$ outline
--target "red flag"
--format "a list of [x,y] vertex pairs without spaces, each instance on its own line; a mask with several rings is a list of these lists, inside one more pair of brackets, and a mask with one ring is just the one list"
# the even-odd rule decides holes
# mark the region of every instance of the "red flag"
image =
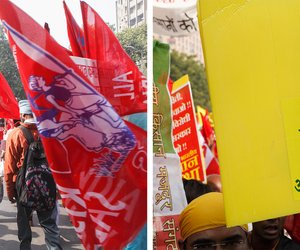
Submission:
[[218,158],[217,147],[215,133],[213,128],[210,123],[208,115],[208,111],[206,110],[205,116],[200,113],[202,121],[202,126],[201,133],[203,136],[205,140],[205,142],[210,148],[213,153],[218,160]]
[[170,77],[167,84],[167,85],[169,92],[172,93],[173,83],[172,79]]
[[208,113],[206,109],[206,114],[204,115],[201,114],[202,122],[203,126],[202,127],[201,132],[204,138],[206,143],[209,144],[210,141],[214,140],[214,131],[210,124],[208,116]]
[[[137,143],[136,147],[130,154],[128,158],[133,159],[132,162],[128,162],[129,166],[130,166],[127,170],[129,175],[132,177],[132,181],[133,181],[141,188],[145,190],[147,189],[147,141],[146,139],[147,135],[146,131],[141,128],[130,122],[126,121],[127,126],[129,127],[137,139]],[[135,171],[138,170],[140,171]],[[146,192],[145,195],[146,197]]]
[[213,174],[217,174],[220,175],[220,168],[219,163],[215,156],[214,155],[211,151],[206,143],[205,142],[202,146],[202,147],[204,154],[205,159],[204,159],[206,167],[206,175],[208,176]]
[[[50,28],[48,23],[46,21],[44,24],[44,28],[50,35]],[[68,54],[68,55],[72,56],[73,55],[72,51],[71,51],[68,49],[62,46],[62,47]]]
[[2,73],[0,71],[0,117],[3,118],[19,119],[20,117],[18,104],[13,92],[10,87]]
[[199,132],[200,138],[200,143],[202,147],[204,156],[204,160],[206,169],[206,173],[207,177],[209,175],[216,174],[220,175],[220,168],[219,163],[216,157],[210,149],[208,145],[206,143],[202,134],[202,133]]
[[117,39],[114,34],[97,13],[89,5],[82,1],[81,2],[81,6],[87,53],[87,57],[93,59],[97,60],[98,73],[100,85],[100,91],[110,102],[120,116],[141,112],[145,112],[147,109],[147,81],[138,68],[124,50]]
[[291,215],[290,215],[285,218],[284,228],[286,229],[288,233],[295,242],[300,243],[300,213],[297,214]]
[[64,0],[63,3],[66,18],[68,35],[72,52],[74,56],[82,57],[86,57],[86,51],[83,31],[76,22],[65,2]]
[[132,133],[104,97],[95,90],[69,57],[65,50],[39,25],[20,9],[8,1],[0,1],[0,16],[4,26],[7,30],[10,44],[13,49],[25,90],[37,119],[37,125],[44,145],[48,160],[66,209],[72,221],[78,235],[86,249],[93,250],[101,246],[107,249],[120,249],[133,239],[146,221],[146,189],[142,187],[144,182],[136,182],[135,177],[140,176],[145,180],[145,168],[140,163],[144,157],[142,150],[145,150],[145,145],[137,143]]

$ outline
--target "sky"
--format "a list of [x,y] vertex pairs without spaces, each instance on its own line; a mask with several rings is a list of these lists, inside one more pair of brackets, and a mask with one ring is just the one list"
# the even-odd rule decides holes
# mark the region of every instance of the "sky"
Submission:
[[[69,48],[65,15],[64,16],[63,0],[10,0],[15,4],[32,17],[36,21],[43,26],[46,21],[49,25],[51,35],[55,38],[58,43],[67,48]],[[85,0],[85,2],[91,6],[102,18],[106,22],[112,24],[116,24],[116,15],[115,0]],[[80,5],[80,0],[65,0],[66,3],[78,24],[82,27],[82,23]]]

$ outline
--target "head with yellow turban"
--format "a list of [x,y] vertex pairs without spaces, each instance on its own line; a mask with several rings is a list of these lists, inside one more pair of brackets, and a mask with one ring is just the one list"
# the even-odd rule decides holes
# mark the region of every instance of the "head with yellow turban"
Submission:
[[223,249],[237,250],[242,249],[250,249],[247,238],[248,230],[247,225],[240,226],[229,228],[226,227],[225,215],[223,199],[223,194],[218,192],[212,192],[203,195],[193,200],[182,212],[179,219],[180,221],[180,229],[183,240],[181,243],[181,249],[187,250],[194,249],[214,249],[218,245],[223,246]]

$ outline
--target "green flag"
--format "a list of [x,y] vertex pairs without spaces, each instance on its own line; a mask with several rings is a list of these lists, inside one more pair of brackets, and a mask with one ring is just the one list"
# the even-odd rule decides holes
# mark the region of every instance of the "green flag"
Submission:
[[153,150],[154,156],[159,156],[166,153],[175,153],[171,137],[171,127],[172,123],[171,118],[171,104],[170,95],[167,88],[167,84],[169,80],[170,64],[170,49],[168,44],[161,43],[157,41],[154,41],[153,56],[153,78],[154,82],[153,97]]

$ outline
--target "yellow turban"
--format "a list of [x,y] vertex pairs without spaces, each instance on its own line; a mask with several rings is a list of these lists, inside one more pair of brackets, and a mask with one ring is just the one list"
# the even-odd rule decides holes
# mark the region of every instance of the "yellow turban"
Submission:
[[[179,219],[180,220],[179,224],[181,232],[181,236],[182,236],[184,240],[186,239],[194,233],[210,229],[226,226],[224,206],[223,199],[223,194],[218,192],[212,192],[203,195],[193,200],[182,212]],[[248,229],[247,225],[243,225],[242,228],[247,231]]]

